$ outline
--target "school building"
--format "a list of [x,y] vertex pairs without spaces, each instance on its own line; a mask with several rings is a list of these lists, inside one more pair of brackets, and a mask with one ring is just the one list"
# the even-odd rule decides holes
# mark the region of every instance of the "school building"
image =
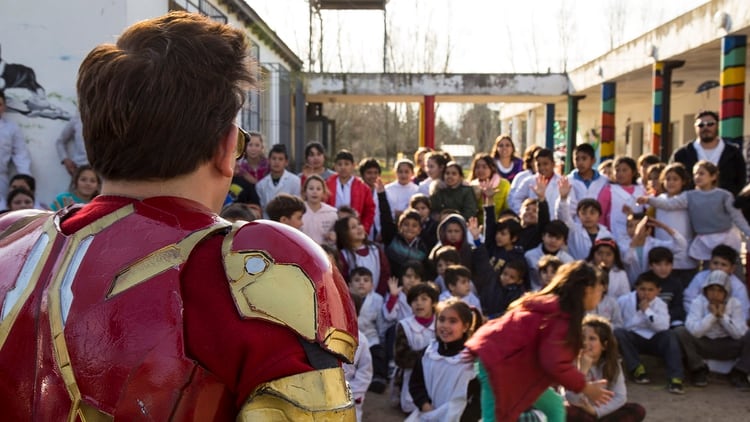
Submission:
[[[434,145],[435,104],[440,102],[505,103],[500,115],[504,131],[510,131],[520,150],[532,143],[555,148],[564,155],[575,144],[586,141],[598,143],[602,158],[624,153],[635,157],[648,150],[664,156],[694,137],[693,116],[700,108],[720,111],[720,133],[725,140],[749,145],[744,134],[750,134],[750,119],[746,117],[745,104],[748,100],[746,43],[750,28],[750,11],[743,0],[713,0],[565,74],[390,74],[384,73],[338,74],[302,73],[303,62],[244,0],[112,0],[104,3],[90,0],[39,0],[32,2],[3,1],[0,22],[0,80],[8,98],[7,118],[16,121],[23,130],[32,155],[32,171],[38,182],[37,196],[46,201],[67,188],[68,177],[56,154],[54,142],[68,119],[76,113],[75,83],[78,66],[87,53],[97,44],[115,41],[118,34],[132,23],[174,10],[195,11],[245,30],[252,44],[251,53],[258,58],[262,90],[250,93],[250,101],[237,118],[246,129],[262,131],[268,144],[283,143],[290,147],[292,167],[301,168],[303,144],[313,138],[332,146],[333,123],[325,117],[324,104],[334,102],[384,102],[405,101],[421,103],[423,109],[421,144]],[[341,7],[386,8],[386,1],[348,0]],[[342,2],[317,0],[313,3],[337,5]],[[35,80],[42,89],[37,89],[23,81]]]

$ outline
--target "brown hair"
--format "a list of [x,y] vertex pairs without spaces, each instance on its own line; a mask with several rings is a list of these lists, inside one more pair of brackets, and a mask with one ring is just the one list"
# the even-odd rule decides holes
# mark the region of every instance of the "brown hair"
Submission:
[[584,319],[582,325],[589,327],[596,333],[602,346],[602,353],[599,362],[594,362],[593,365],[603,364],[602,374],[603,378],[607,380],[609,388],[615,385],[620,371],[618,344],[609,321],[599,315],[589,314]]
[[511,304],[511,308],[521,306],[528,301],[532,301],[541,296],[553,295],[558,297],[561,311],[570,314],[568,332],[566,338],[566,344],[576,350],[580,349],[582,342],[582,320],[586,313],[583,302],[587,287],[592,287],[598,284],[606,285],[602,272],[592,264],[579,260],[561,266],[550,283],[538,292],[529,293]]
[[266,212],[271,220],[279,222],[282,217],[291,218],[294,213],[299,212],[305,213],[306,208],[305,203],[299,197],[285,193],[279,193],[277,196],[270,200],[266,206]]
[[[469,327],[463,338],[464,341],[468,339],[482,324],[482,316],[479,310],[467,304],[460,299],[455,297],[452,297],[438,303],[436,307],[435,315],[439,317],[442,312],[447,309],[453,309],[458,315],[461,321]],[[436,316],[435,320],[435,324],[437,324],[438,319]]]
[[477,163],[481,160],[485,162],[485,164],[489,167],[490,171],[490,180],[497,172],[497,167],[495,163],[490,155],[486,153],[477,153],[474,158],[471,165],[470,176],[470,180],[474,180],[478,178],[475,173]]
[[492,154],[492,159],[499,159],[498,147],[501,141],[506,140],[506,139],[510,142],[512,150],[512,157],[516,157],[516,150],[515,145],[510,135],[506,134],[501,134],[496,137],[493,147]]
[[221,139],[227,135],[245,98],[245,92],[256,83],[248,55],[248,43],[243,31],[213,21],[200,15],[183,12],[172,12],[164,16],[139,22],[126,29],[115,44],[102,44],[93,49],[83,61],[79,70],[77,88],[87,154],[92,165],[105,179],[138,181],[166,179],[190,173],[213,157]]
[[694,165],[693,170],[693,175],[698,169],[702,168],[703,169],[712,176],[715,176],[712,186],[715,187],[718,185],[719,177],[719,169],[716,165],[709,161],[705,160],[700,160]]
[[323,193],[322,202],[325,202],[326,198],[329,194],[329,190],[325,181],[322,177],[316,174],[312,174],[314,175],[307,176],[303,185],[301,195],[304,200],[307,201],[306,192],[307,188],[311,181],[318,181],[322,186]]

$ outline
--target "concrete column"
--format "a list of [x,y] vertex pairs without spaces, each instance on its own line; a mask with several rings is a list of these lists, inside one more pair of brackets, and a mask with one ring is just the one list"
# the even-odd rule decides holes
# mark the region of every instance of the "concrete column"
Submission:
[[555,111],[555,103],[549,103],[545,105],[545,148],[552,150],[554,149],[554,133]]
[[305,135],[306,121],[306,99],[303,85],[301,80],[297,79],[295,83],[295,88],[294,99],[295,103],[294,128],[294,167],[297,172],[301,171],[304,164],[304,149],[306,137]]
[[566,152],[565,169],[564,171],[566,174],[572,170],[573,166],[573,151],[576,145],[576,140],[578,125],[578,102],[586,97],[583,95],[568,95],[568,116],[566,138]]
[[518,115],[511,118],[511,136],[515,144],[516,143],[522,143],[526,145],[533,145],[528,139],[526,142],[522,142],[523,138],[521,132],[521,119]]
[[723,36],[722,43],[721,74],[720,79],[721,89],[720,98],[721,104],[720,119],[720,135],[724,141],[736,143],[744,151],[742,147],[743,139],[745,78],[746,68],[746,47],[747,37],[742,35]]
[[653,83],[653,90],[652,147],[652,153],[661,157],[662,161],[668,161],[671,150],[671,129],[670,122],[671,90],[671,80],[672,70],[683,66],[685,61],[658,61],[654,63],[652,79]]
[[536,111],[532,109],[527,112],[526,138],[528,144],[536,144]]
[[435,95],[426,95],[424,98],[424,146],[435,149]]

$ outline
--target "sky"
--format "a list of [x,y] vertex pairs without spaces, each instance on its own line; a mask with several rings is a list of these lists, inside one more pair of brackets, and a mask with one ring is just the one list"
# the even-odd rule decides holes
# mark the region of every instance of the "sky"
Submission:
[[[322,19],[322,61],[314,57],[313,70],[329,72],[384,72],[384,44],[386,52],[385,70],[389,72],[466,73],[541,73],[571,70],[642,34],[703,4],[707,0],[388,0],[386,10],[348,11],[324,10],[313,18],[313,51],[317,53]],[[310,13],[307,0],[245,0],[260,16],[305,63],[305,70],[309,70]],[[437,115],[455,128],[462,112],[472,106],[465,104],[438,104]],[[384,24],[387,28],[388,42],[384,43]],[[488,104],[493,109],[501,108],[500,104]]]
[[[387,23],[389,38],[388,71],[472,73],[555,72],[574,68],[601,55],[610,49],[609,45],[627,41],[706,2],[705,0],[389,0],[386,7],[385,20],[383,11],[321,11],[323,31],[323,71],[366,72],[383,72],[384,19]],[[309,36],[309,10],[307,0],[246,0],[297,55],[308,64]],[[319,20],[316,16],[314,40],[317,44]],[[619,13],[622,18],[613,20],[608,16]]]

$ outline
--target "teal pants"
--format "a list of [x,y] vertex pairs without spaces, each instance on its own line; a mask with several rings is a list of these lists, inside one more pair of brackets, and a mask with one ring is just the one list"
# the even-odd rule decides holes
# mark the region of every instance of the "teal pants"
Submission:
[[[566,414],[562,397],[556,393],[551,388],[547,388],[539,397],[533,405],[534,408],[540,410],[546,415],[549,422],[565,422]],[[482,417],[483,422],[495,422],[495,405],[494,394],[491,386],[489,382],[488,375],[483,365],[478,360],[475,364],[475,368],[481,387],[480,394]]]

